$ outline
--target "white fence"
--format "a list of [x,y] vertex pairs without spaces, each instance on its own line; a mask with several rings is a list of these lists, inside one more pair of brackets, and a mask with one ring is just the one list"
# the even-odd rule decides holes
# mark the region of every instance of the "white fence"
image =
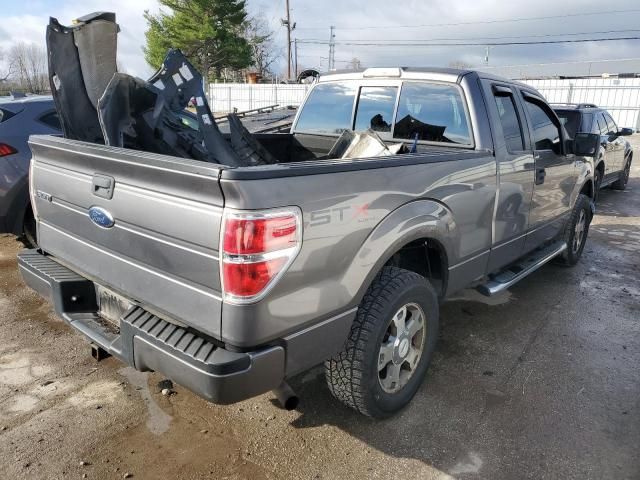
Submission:
[[609,111],[619,127],[627,127],[640,130],[640,78],[584,78],[582,79],[549,79],[526,80],[522,81],[537,88],[550,103],[593,103]]
[[[564,79],[522,80],[536,88],[552,103],[593,103],[608,110],[620,127],[629,127],[640,131],[640,78],[584,78],[582,79]],[[300,105],[310,85],[306,84],[245,84],[232,83],[228,84],[209,84],[209,98],[212,111],[218,113],[252,110],[273,105],[287,106],[291,105],[296,106]]]
[[302,102],[310,84],[247,84],[235,83],[223,84],[211,83],[209,87],[209,98],[211,110],[216,113],[224,113],[234,111],[244,111],[276,105],[283,106],[299,106]]

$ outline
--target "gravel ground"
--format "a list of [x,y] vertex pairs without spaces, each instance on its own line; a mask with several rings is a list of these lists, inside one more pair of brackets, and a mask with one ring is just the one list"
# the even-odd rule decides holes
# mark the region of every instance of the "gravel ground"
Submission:
[[318,367],[291,382],[302,398],[300,407],[291,413],[278,409],[271,393],[233,406],[213,406],[178,386],[173,395],[163,396],[157,386],[162,376],[137,372],[112,359],[94,363],[86,342],[52,314],[49,304],[25,287],[17,273],[15,257],[21,246],[10,236],[0,237],[0,472],[3,478],[188,478],[265,479],[288,478],[327,479],[341,478],[500,479],[524,478],[639,479],[640,473],[640,169],[637,161],[627,192],[603,191],[581,264],[571,270],[549,264],[491,303],[469,290],[443,306],[441,340],[426,381],[411,405],[396,417],[379,423],[360,416],[339,404],[329,395]]

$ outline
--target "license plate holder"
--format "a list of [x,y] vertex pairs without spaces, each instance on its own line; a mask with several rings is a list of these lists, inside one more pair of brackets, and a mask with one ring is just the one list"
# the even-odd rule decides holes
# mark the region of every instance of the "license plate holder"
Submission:
[[116,327],[119,327],[121,316],[131,307],[132,303],[128,300],[115,292],[100,285],[96,285],[97,295],[99,307],[98,315],[103,319]]

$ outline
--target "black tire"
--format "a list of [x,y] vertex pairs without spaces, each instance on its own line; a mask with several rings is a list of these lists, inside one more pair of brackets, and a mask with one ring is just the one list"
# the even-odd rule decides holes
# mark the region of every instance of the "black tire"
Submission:
[[36,223],[31,206],[28,206],[23,223],[23,232],[19,239],[27,248],[37,248],[37,234]]
[[[426,279],[416,273],[396,267],[385,266],[375,278],[362,300],[343,351],[325,362],[325,377],[331,393],[344,404],[365,415],[376,418],[384,418],[392,415],[408,404],[422,383],[437,341],[439,322],[439,308],[437,293]],[[395,355],[403,355],[387,365],[394,363],[398,370],[408,377],[405,384],[393,393],[383,390],[380,367],[383,357],[381,349],[383,342],[389,342],[388,329],[394,328],[394,316],[405,307],[415,308],[418,316],[424,313],[424,328],[420,342],[422,350],[420,356],[415,359],[415,367],[409,368],[408,355],[400,342]],[[407,327],[414,317],[412,313],[408,318]],[[411,337],[409,345],[413,346],[416,337]]]
[[614,182],[611,186],[613,189],[621,191],[625,190],[630,176],[631,157],[627,156],[625,160],[625,165],[624,169],[620,173],[619,179]]
[[[567,266],[574,266],[579,260],[581,256],[588,237],[589,226],[592,218],[592,212],[589,197],[583,194],[580,194],[575,204],[569,220],[565,226],[564,237],[567,244],[567,248],[563,253],[560,259],[561,263]],[[584,221],[583,228],[576,227],[582,220]],[[581,237],[577,238],[580,233]]]

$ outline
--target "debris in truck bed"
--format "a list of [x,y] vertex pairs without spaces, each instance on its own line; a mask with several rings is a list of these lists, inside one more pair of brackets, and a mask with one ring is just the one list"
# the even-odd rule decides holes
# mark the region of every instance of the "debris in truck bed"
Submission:
[[56,18],[51,18],[47,30],[46,37],[50,86],[63,131],[65,137],[94,143],[103,143],[104,141],[98,119],[95,100],[104,89],[116,70],[116,42],[117,26],[114,13],[97,12],[78,19],[72,27],[62,26]]
[[[230,166],[242,166],[243,164],[219,131],[212,114],[202,87],[203,79],[201,75],[178,49],[172,49],[168,53],[159,70],[147,81],[159,90],[160,99],[157,106],[175,114],[183,112],[191,99],[195,99],[195,105],[199,128],[205,148],[209,153],[212,161]],[[159,102],[164,102],[163,106]]]
[[388,156],[402,153],[405,148],[404,144],[400,143],[388,146],[382,140],[375,131],[370,129],[363,132],[355,132],[351,130],[345,130],[338,139],[326,157],[331,159],[342,158],[362,158],[380,156]]
[[234,114],[228,114],[228,120],[230,129],[231,145],[234,150],[240,157],[243,162],[249,165],[257,165],[274,164],[278,163],[278,159],[274,157],[259,143],[243,125],[238,116]]
[[[65,138],[190,158],[233,166],[249,165],[232,148],[217,127],[202,87],[202,76],[179,50],[170,50],[159,70],[147,81],[116,71],[116,36],[119,29],[115,21],[115,14],[100,12],[81,17],[70,27],[63,26],[52,17],[47,30],[47,44],[49,56],[49,74],[54,100],[61,119]],[[185,108],[192,100],[195,106],[199,129],[191,128],[184,124],[181,118]]]
[[[283,160],[275,157],[244,126],[237,115],[228,115],[230,138],[226,138],[220,131],[212,114],[203,89],[203,78],[180,50],[170,49],[159,70],[146,81],[117,71],[116,58],[118,25],[114,13],[96,12],[80,18],[71,26],[64,26],[52,17],[47,30],[47,42],[51,88],[65,138],[193,159],[234,167],[276,164]],[[373,130],[354,132],[349,130],[344,132],[325,158],[356,158],[393,155],[407,150],[403,143],[387,146]],[[195,106],[198,127],[184,121],[187,105]]]

